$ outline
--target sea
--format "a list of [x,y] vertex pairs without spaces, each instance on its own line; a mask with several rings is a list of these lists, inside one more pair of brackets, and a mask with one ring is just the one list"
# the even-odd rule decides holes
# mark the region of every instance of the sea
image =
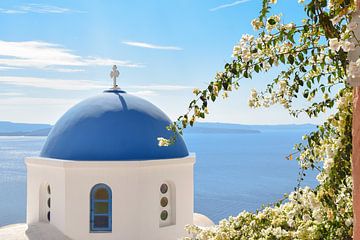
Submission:
[[[302,136],[315,128],[313,125],[304,125],[300,126],[289,125],[285,126],[253,126],[248,128],[257,130],[257,132],[225,131],[186,131],[184,138],[190,152],[196,153],[196,160],[194,172],[195,196],[194,202],[195,212],[204,214],[217,223],[222,219],[237,215],[244,210],[253,212],[265,205],[275,202],[294,189],[297,185],[299,168],[296,160],[286,160],[286,156],[294,152],[293,145],[302,141]],[[38,156],[46,138],[44,137],[0,136],[0,226],[16,223],[25,222],[26,214],[26,170],[23,159],[28,156]],[[309,171],[301,186],[316,187],[317,183],[316,178],[317,172]],[[231,129],[232,125],[227,127]]]

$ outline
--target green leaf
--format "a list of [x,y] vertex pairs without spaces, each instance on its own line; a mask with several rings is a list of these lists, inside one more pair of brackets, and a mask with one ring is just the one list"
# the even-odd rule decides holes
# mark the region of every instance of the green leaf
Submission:
[[249,76],[248,71],[246,70],[243,75],[244,75],[245,78],[248,78]]
[[270,20],[269,18],[267,22],[271,25],[275,25],[276,23],[276,21],[275,20],[271,18]]
[[268,61],[271,66],[273,65],[274,61],[273,57],[272,59],[271,57]]
[[290,64],[293,64],[295,59],[294,60],[294,56],[293,55],[289,55],[288,60]]
[[191,127],[192,125],[193,127],[194,122],[195,121],[191,120],[189,122]]
[[302,61],[304,60],[304,56],[300,51],[298,54],[298,58],[301,62]]
[[307,81],[306,84],[308,88],[311,88],[311,81]]
[[304,98],[308,98],[309,94],[309,90],[307,88],[303,93]]
[[283,54],[282,53],[279,57],[280,61],[283,63],[285,63],[285,58]]
[[288,33],[288,39],[293,43],[295,43],[294,36],[293,34],[292,36],[291,32],[289,35]]

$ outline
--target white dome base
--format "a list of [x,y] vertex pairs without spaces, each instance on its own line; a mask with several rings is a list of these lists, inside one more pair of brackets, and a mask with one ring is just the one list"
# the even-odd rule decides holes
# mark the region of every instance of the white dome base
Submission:
[[[27,171],[27,224],[48,221],[51,215],[50,223],[71,239],[78,240],[116,240],[120,239],[133,240],[166,240],[180,238],[186,234],[184,226],[193,222],[193,167],[195,160],[195,155],[191,155],[184,158],[141,161],[76,161],[52,159],[35,157],[26,159]],[[91,228],[92,215],[91,195],[92,189],[99,184],[106,185],[111,191],[110,204],[111,214],[111,229],[103,232],[94,232]],[[163,194],[160,188],[163,184],[167,185],[167,189]],[[163,207],[161,203],[162,198],[166,198],[168,202]],[[161,215],[165,210],[167,215],[165,219],[161,219]]]
[[39,223],[28,225],[23,223],[21,224],[16,224],[5,226],[0,228],[0,239],[13,240],[67,240],[71,240],[71,239],[62,234],[57,228],[49,224],[45,223]]
[[199,213],[194,213],[193,216],[193,224],[199,227],[207,228],[211,227],[215,225],[213,221],[211,219],[204,215]]

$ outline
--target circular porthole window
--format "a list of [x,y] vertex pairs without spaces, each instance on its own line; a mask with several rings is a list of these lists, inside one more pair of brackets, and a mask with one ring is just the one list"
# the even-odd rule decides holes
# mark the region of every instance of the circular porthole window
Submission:
[[160,190],[162,194],[163,194],[167,193],[168,189],[168,185],[164,183],[164,184],[161,185]]
[[162,207],[166,207],[168,204],[168,198],[166,197],[162,197],[160,203]]
[[50,221],[51,204],[51,188],[49,184],[48,183],[45,187],[44,192],[45,192],[44,201],[45,208],[43,213],[45,213],[45,215],[43,215],[42,219],[46,221],[46,219],[49,223]]
[[165,210],[163,210],[160,215],[161,220],[165,221],[168,217],[168,212]]

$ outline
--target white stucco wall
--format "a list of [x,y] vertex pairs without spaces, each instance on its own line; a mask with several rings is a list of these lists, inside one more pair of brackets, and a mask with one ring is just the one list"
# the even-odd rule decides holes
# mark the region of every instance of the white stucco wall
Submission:
[[[38,188],[42,182],[48,182],[52,187],[51,223],[66,235],[75,240],[90,239],[96,240],[129,239],[134,240],[146,239],[163,240],[175,239],[185,236],[184,226],[193,222],[193,203],[194,199],[193,188],[193,167],[195,160],[195,155],[190,155],[189,157],[177,159],[142,161],[103,161],[99,162],[83,161],[69,161],[41,158],[30,158],[26,159],[28,171],[28,210],[27,223],[39,222],[38,193],[35,197],[33,193]],[[90,191],[92,187],[99,183],[107,184],[112,190],[112,233],[90,233]],[[173,199],[169,199],[174,213],[174,225],[159,227],[160,211],[160,185],[165,182],[170,182],[175,186]]]
[[27,163],[27,223],[30,224],[40,222],[41,220],[40,202],[46,204],[46,198],[44,202],[40,200],[40,196],[41,188],[46,184],[50,185],[51,191],[51,206],[50,210],[51,214],[51,220],[52,224],[56,226],[59,230],[64,231],[65,229],[65,178],[65,172],[63,168],[55,167],[51,164],[42,166],[40,165]]

